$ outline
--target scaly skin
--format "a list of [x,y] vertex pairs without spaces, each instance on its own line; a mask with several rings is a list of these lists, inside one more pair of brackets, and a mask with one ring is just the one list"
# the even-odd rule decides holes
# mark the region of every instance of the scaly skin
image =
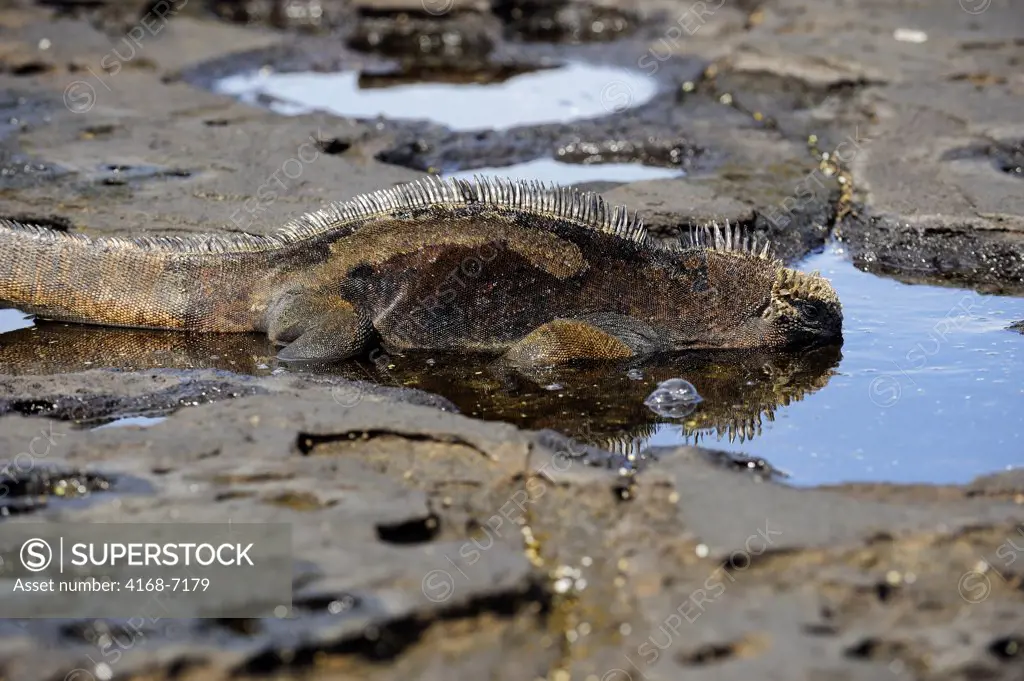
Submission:
[[546,189],[535,183],[446,181],[430,179],[366,195],[302,216],[268,237],[215,235],[188,238],[90,239],[0,220],[0,301],[44,318],[111,326],[215,332],[263,332],[284,347],[279,356],[287,360],[337,360],[366,352],[379,338],[386,348],[502,353],[517,365],[557,364],[577,359],[613,359],[678,350],[769,347],[794,348],[841,340],[842,311],[834,290],[822,277],[788,269],[733,228],[701,230],[685,245],[666,247],[649,240],[639,221],[593,195],[566,189]]

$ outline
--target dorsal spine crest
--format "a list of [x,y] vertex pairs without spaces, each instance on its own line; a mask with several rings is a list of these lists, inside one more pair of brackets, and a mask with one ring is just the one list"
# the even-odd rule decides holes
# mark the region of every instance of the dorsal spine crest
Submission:
[[505,178],[490,179],[477,176],[471,181],[430,176],[413,182],[357,196],[347,201],[334,202],[287,222],[281,229],[269,235],[217,234],[178,237],[166,236],[149,236],[132,238],[112,237],[89,238],[83,235],[55,231],[45,227],[0,219],[0,228],[26,234],[43,241],[74,239],[110,248],[191,254],[211,254],[267,251],[290,246],[335,230],[354,230],[356,223],[402,210],[429,208],[433,206],[456,207],[478,205],[497,210],[521,211],[571,223],[579,227],[609,234],[639,244],[647,244],[647,232],[638,216],[631,216],[624,207],[616,206],[609,210],[606,201],[599,194],[533,181],[512,180]]
[[740,225],[731,225],[727,219],[724,227],[715,222],[708,225],[690,228],[689,239],[688,243],[679,242],[678,249],[695,248],[704,248],[724,252],[738,253],[767,260],[776,260],[770,241],[759,242],[757,237]]

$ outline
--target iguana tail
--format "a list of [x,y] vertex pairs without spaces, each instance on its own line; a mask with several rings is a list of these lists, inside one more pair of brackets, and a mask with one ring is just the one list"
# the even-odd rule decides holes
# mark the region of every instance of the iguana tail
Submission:
[[39,226],[0,219],[0,302],[47,319],[112,326],[221,332],[240,332],[260,330],[266,303],[252,292],[266,261],[264,253],[225,250],[214,237],[206,253],[194,244],[194,238],[150,237],[133,239],[84,237]]

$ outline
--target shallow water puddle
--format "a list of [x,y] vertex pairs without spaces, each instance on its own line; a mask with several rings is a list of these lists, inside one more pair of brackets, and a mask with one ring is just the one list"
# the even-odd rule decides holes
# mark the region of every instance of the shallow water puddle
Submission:
[[[649,362],[522,376],[497,372],[489,359],[423,353],[327,366],[316,371],[392,387],[417,388],[448,397],[464,414],[533,429],[552,428],[584,442],[626,453],[644,446],[699,443],[765,460],[790,474],[790,484],[811,485],[856,481],[958,483],[1024,463],[1024,336],[1006,328],[1024,317],[1024,299],[985,295],[962,289],[907,284],[861,272],[848,261],[836,245],[801,262],[800,270],[818,269],[833,281],[844,306],[844,346],[789,353],[692,353]],[[260,335],[179,334],[41,322],[33,328],[16,328],[0,336],[0,374],[55,374],[109,367],[135,372],[149,368],[214,368],[240,374],[265,375],[275,366],[273,345]],[[694,385],[703,400],[678,418],[661,418],[643,403],[661,381],[681,377]],[[132,416],[106,425],[151,425],[160,419]],[[10,309],[1,318],[11,328],[32,326]],[[743,435],[734,442],[721,434]]]
[[132,416],[128,417],[119,418],[94,428],[92,430],[131,426],[144,428],[153,426],[165,421],[167,417]]
[[15,309],[0,309],[0,333],[4,333],[24,328],[29,328],[33,326],[34,322],[32,318]]
[[544,158],[505,167],[496,167],[446,173],[442,173],[443,177],[470,179],[476,176],[489,177],[502,177],[559,184],[576,184],[599,181],[618,182],[630,182],[683,176],[684,172],[678,169],[650,166],[637,163],[618,163],[588,164],[566,163],[548,158]]
[[[977,476],[1024,465],[1024,336],[1005,328],[1024,317],[1024,299],[985,295],[962,289],[907,284],[861,272],[843,257],[839,246],[833,246],[799,264],[802,270],[819,270],[834,283],[844,307],[844,341],[838,373],[825,388],[778,412],[773,423],[765,423],[761,434],[745,442],[721,443],[729,450],[763,458],[791,474],[790,483],[806,485],[861,481],[963,483]],[[675,444],[689,440],[676,425],[659,425],[646,444]],[[715,446],[715,436],[701,438],[704,445]]]
[[417,83],[384,87],[360,88],[358,72],[312,73],[279,73],[264,69],[257,72],[229,76],[215,83],[214,91],[235,96],[248,103],[260,103],[267,99],[272,110],[288,116],[322,110],[349,117],[374,118],[381,116],[396,120],[428,120],[458,131],[486,129],[502,130],[522,126],[555,123],[602,116],[621,111],[623,106],[638,106],[648,101],[656,94],[657,86],[654,80],[633,70],[577,63],[518,75],[501,82],[486,84]]

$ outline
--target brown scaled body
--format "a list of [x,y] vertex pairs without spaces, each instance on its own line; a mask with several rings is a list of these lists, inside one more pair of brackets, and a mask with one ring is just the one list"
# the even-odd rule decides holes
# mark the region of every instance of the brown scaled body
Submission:
[[593,194],[512,181],[454,181],[430,179],[369,194],[304,215],[268,237],[221,235],[182,238],[90,239],[0,220],[0,300],[39,317],[104,325],[220,332],[262,331],[286,346],[279,356],[289,360],[334,360],[365,353],[378,338],[388,348],[503,353],[517,364],[553,364],[578,359],[616,359],[658,352],[711,348],[802,347],[841,340],[842,312],[835,291],[822,277],[790,270],[735,229],[702,229],[688,243],[665,247],[648,238],[640,222]]

